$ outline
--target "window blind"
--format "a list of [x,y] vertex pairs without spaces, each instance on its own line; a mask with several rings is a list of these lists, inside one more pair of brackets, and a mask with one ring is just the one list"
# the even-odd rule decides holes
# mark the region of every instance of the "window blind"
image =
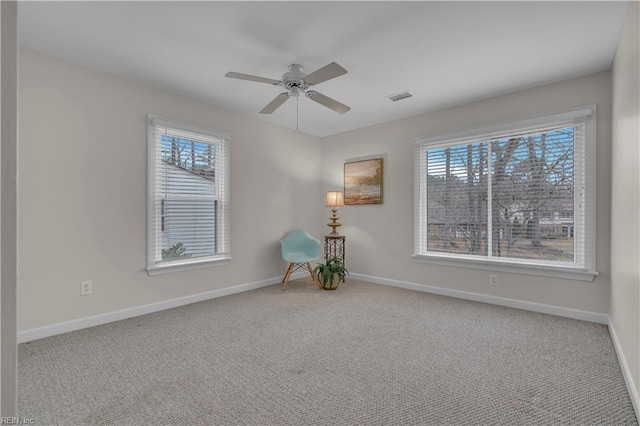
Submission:
[[502,262],[508,262],[589,270],[594,269],[593,224],[595,220],[588,169],[589,159],[587,155],[587,121],[591,114],[582,114],[568,118],[550,119],[547,124],[537,122],[524,128],[516,126],[510,131],[503,126],[494,132],[478,131],[478,139],[471,134],[435,140],[418,139],[416,145],[416,254],[445,256],[478,259],[498,259]]
[[149,130],[149,268],[178,263],[183,264],[220,258],[229,256],[229,214],[228,169],[229,159],[228,136],[223,133],[149,116],[148,122]]

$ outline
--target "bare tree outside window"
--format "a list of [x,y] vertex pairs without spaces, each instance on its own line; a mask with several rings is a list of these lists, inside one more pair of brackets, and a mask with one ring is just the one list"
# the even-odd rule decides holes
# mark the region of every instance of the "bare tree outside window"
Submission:
[[429,251],[497,257],[561,261],[574,259],[573,233],[566,232],[567,226],[572,226],[574,203],[574,126],[570,126],[546,131],[430,149],[426,151],[427,237]]

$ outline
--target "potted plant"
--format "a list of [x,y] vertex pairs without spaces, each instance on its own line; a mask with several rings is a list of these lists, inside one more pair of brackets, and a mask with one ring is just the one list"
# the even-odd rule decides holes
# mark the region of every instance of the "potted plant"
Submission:
[[336,290],[341,282],[344,283],[346,277],[349,273],[344,264],[338,257],[333,257],[325,263],[321,263],[316,266],[313,271],[321,287],[326,290]]

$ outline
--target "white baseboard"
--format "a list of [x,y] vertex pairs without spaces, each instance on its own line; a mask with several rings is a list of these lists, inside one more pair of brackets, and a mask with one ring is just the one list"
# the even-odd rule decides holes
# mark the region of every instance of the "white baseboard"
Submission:
[[[210,291],[159,302],[92,316],[31,329],[24,330],[17,333],[17,342],[22,343],[73,331],[147,314],[229,295],[276,284],[281,282],[281,276],[269,279],[263,280]],[[290,279],[302,278],[308,276],[307,272],[300,271],[292,274]]]
[[395,280],[355,273],[351,273],[350,277],[374,283],[413,290],[468,300],[509,307],[582,320],[607,325],[609,322],[608,315],[586,311],[513,299],[446,288]]
[[[269,279],[182,297],[155,303],[92,316],[31,329],[18,332],[18,344],[38,339],[107,323],[202,301],[259,288],[279,283],[282,278],[277,277]],[[609,325],[608,315],[512,299],[433,286],[352,273],[353,278],[380,284],[419,291],[486,303],[516,308],[594,322]],[[300,271],[292,274],[291,279],[307,277],[307,272]]]
[[634,408],[637,419],[640,419],[640,399],[637,391],[628,365],[611,319],[609,317],[608,327],[613,343],[622,371],[625,382]]

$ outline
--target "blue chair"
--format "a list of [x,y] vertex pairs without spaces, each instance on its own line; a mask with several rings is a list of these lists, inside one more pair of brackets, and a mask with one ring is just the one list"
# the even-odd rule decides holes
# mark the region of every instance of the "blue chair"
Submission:
[[321,242],[303,230],[296,230],[289,233],[285,238],[280,241],[281,245],[282,257],[289,265],[282,282],[282,289],[285,290],[290,276],[294,271],[300,268],[307,270],[310,274],[313,281],[320,287],[313,273],[311,262],[317,261],[321,256]]

